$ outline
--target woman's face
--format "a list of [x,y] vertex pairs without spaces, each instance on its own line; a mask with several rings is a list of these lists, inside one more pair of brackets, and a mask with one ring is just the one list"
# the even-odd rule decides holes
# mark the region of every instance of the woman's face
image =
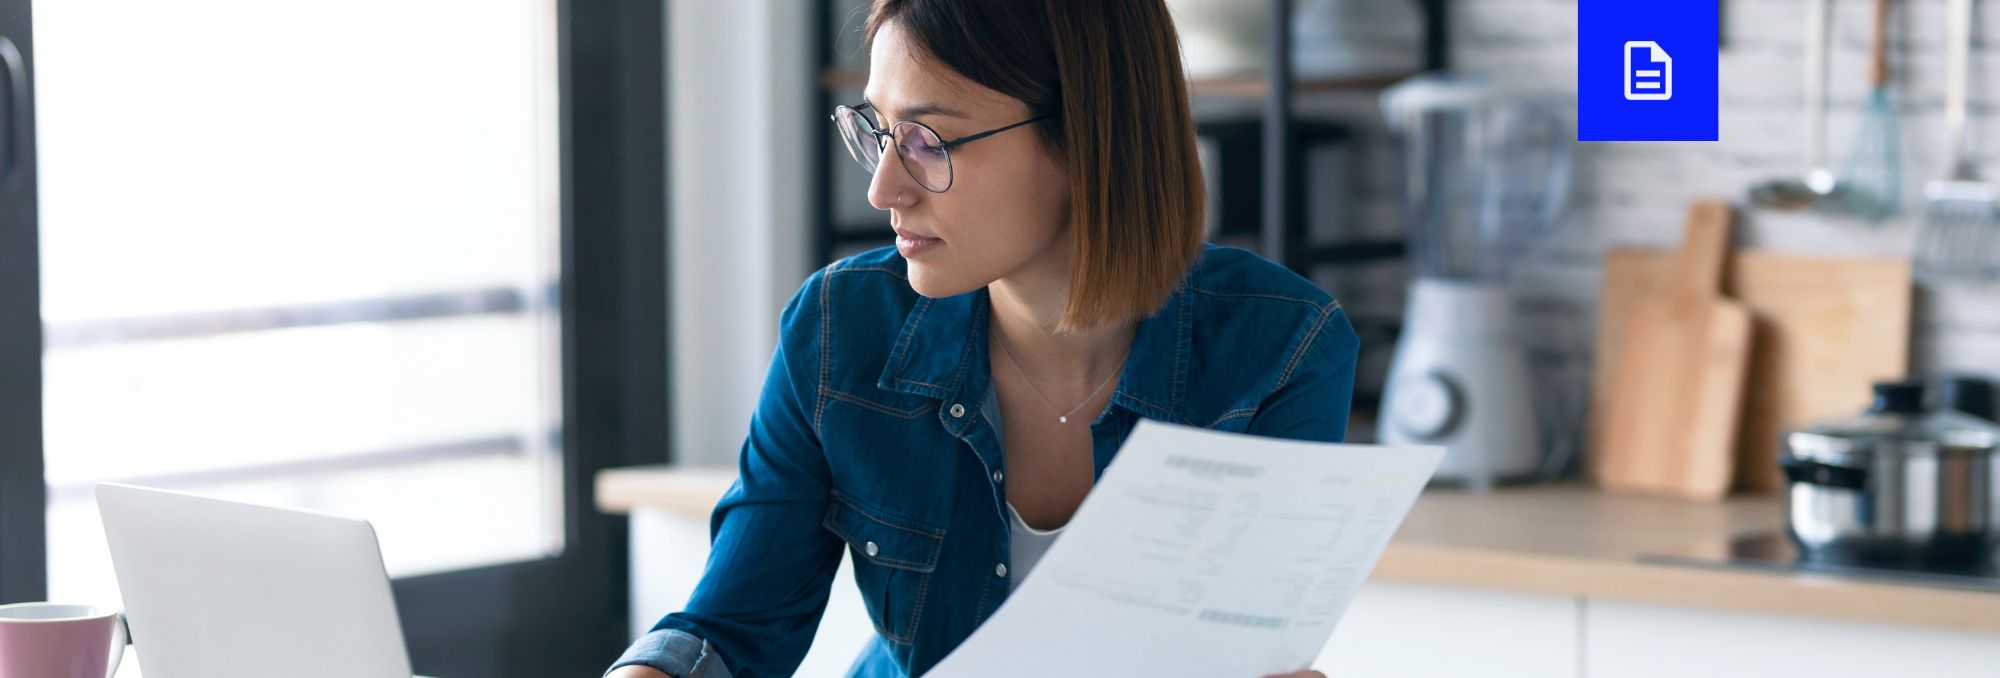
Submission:
[[[869,202],[878,209],[890,210],[899,250],[907,260],[911,286],[926,297],[947,297],[979,289],[1034,262],[1057,263],[1066,272],[1069,190],[1061,169],[1043,147],[1034,124],[1006,131],[950,150],[952,181],[945,193],[932,193],[914,180],[893,147],[885,151],[869,188]],[[947,142],[1035,117],[1023,102],[977,84],[933,62],[908,37],[898,21],[888,21],[877,32],[871,50],[869,80],[863,94],[872,107],[863,111],[885,132],[902,119],[924,122]],[[1051,119],[1038,124],[1060,124],[1059,119]],[[1065,258],[1054,262],[1044,256]]]

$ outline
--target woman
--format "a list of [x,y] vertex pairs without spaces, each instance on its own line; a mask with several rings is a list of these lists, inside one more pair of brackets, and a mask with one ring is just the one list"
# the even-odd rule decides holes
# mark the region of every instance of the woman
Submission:
[[813,638],[844,551],[878,632],[849,674],[866,678],[919,675],[945,656],[999,606],[1069,519],[1139,417],[1298,440],[1341,441],[1346,425],[1358,341],[1338,304],[1309,281],[1242,250],[1204,244],[1202,182],[1175,32],[1162,0],[875,0],[866,24],[871,66],[862,104],[836,109],[836,128],[872,179],[868,200],[891,215],[897,244],[844,259],[813,273],[783,311],[780,339],[741,456],[738,479],[712,513],[713,553],[686,610],[667,615],[612,667],[613,678],[789,676]]

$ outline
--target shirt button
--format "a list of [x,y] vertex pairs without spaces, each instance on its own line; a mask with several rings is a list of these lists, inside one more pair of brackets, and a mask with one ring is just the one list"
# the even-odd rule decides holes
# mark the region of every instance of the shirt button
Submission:
[[865,542],[864,550],[867,556],[873,557],[877,555],[879,551],[878,545],[872,541]]
[[1003,563],[1000,564],[996,564],[995,571],[996,576],[1001,577],[1007,577],[1007,566]]
[[1002,482],[1004,475],[1001,470],[993,470],[992,477],[993,482],[997,484]]
[[965,408],[962,404],[954,404],[950,409],[951,415],[956,418],[964,416]]

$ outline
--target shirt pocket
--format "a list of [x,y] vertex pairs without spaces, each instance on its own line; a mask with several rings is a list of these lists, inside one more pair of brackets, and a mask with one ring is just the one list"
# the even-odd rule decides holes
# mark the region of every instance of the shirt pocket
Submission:
[[1254,403],[1238,407],[1221,413],[1211,418],[1203,427],[1216,431],[1242,433],[1247,431],[1249,425],[1258,412],[1257,408]]
[[945,533],[944,529],[868,509],[836,492],[823,520],[823,526],[845,541],[852,555],[856,582],[878,632],[886,639],[905,645],[914,644],[931,580],[938,564]]

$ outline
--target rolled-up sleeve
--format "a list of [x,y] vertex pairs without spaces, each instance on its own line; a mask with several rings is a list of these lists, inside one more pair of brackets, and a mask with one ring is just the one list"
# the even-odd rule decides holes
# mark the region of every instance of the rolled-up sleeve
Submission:
[[1249,434],[1323,442],[1343,442],[1349,418],[1359,342],[1346,313],[1337,303],[1330,300],[1289,361],[1275,391],[1262,402],[1247,428]]
[[712,646],[698,636],[684,631],[661,629],[650,632],[635,642],[607,672],[629,665],[643,665],[662,671],[677,678],[732,678],[732,674],[714,652]]
[[826,269],[808,279],[783,310],[780,334],[739,459],[739,476],[711,513],[711,549],[703,575],[684,610],[667,614],[610,668],[642,664],[681,678],[753,678],[790,675],[802,660],[819,625],[842,554],[842,542],[820,525],[830,500],[831,476],[816,427],[821,366],[826,352],[822,338]]

